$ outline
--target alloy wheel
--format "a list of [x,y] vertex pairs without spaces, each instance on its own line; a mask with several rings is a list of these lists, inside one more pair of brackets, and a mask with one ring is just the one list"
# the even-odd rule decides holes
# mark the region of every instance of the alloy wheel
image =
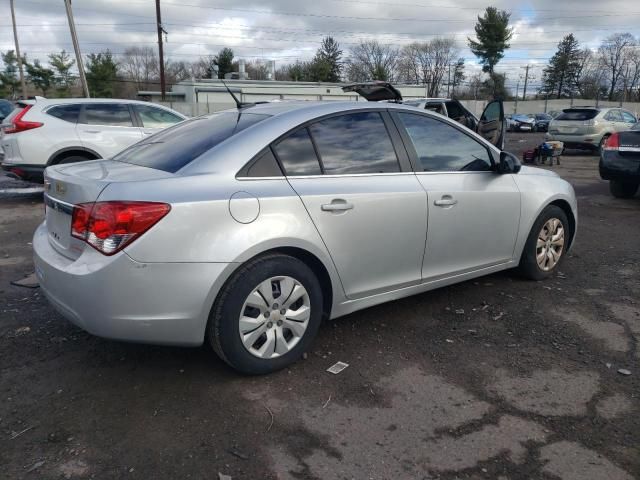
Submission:
[[546,272],[553,270],[560,260],[564,250],[565,234],[564,226],[560,220],[556,218],[550,218],[543,226],[538,236],[536,247],[536,259],[539,268]]
[[270,359],[284,355],[294,348],[304,335],[309,324],[311,308],[308,292],[301,283],[292,277],[284,276],[278,276],[267,279],[254,288],[244,302],[239,319],[239,332],[242,343],[249,353],[262,359]]

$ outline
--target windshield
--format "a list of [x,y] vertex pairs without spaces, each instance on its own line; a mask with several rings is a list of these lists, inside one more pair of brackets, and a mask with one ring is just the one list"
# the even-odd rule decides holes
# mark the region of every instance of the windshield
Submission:
[[599,110],[593,109],[568,109],[563,111],[564,112],[557,117],[556,116],[556,120],[566,120],[581,121],[590,120],[594,118],[599,114]]
[[114,160],[174,173],[217,145],[239,132],[269,117],[269,115],[238,112],[226,112],[204,117],[199,117],[179,123],[175,126],[162,131],[130,147],[114,157]]

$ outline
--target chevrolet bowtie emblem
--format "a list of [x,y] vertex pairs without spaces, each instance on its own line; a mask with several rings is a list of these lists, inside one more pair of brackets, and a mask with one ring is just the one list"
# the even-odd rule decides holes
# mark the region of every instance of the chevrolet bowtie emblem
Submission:
[[65,194],[67,189],[65,185],[62,183],[57,182],[55,187],[56,193],[60,194],[61,195]]

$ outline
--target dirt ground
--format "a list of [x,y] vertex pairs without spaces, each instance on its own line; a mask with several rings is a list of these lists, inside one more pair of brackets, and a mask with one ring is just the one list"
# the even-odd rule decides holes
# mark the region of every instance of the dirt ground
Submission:
[[[307,358],[288,369],[265,377],[241,377],[225,366],[208,348],[186,349],[126,344],[92,337],[60,318],[36,290],[8,284],[32,271],[30,238],[44,211],[39,194],[11,195],[0,185],[0,307],[0,478],[218,479],[220,473],[236,479],[503,479],[616,480],[640,478],[640,200],[616,200],[598,176],[596,155],[566,154],[560,167],[552,167],[573,184],[579,197],[580,221],[577,243],[555,277],[537,284],[505,272],[362,311],[325,324]],[[512,134],[507,147],[517,153],[543,140],[541,134]],[[340,359],[350,366],[338,375],[327,374],[326,369]]]

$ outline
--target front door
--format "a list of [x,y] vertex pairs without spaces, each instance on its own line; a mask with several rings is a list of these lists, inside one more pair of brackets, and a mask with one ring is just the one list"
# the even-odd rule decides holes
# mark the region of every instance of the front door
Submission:
[[329,252],[341,279],[346,295],[350,298],[357,298],[420,283],[427,223],[427,198],[424,190],[413,173],[401,168],[396,151],[388,133],[388,128],[396,128],[389,122],[385,123],[380,111],[360,111],[331,117],[314,123],[291,134],[273,147],[293,189],[298,193]]
[[494,160],[490,149],[470,133],[459,127],[426,115],[415,113],[398,113],[396,117],[401,127],[416,167],[417,178],[428,194],[428,233],[422,273],[424,281],[435,280],[507,262],[512,259],[519,226],[520,212],[520,194],[512,175],[498,175],[493,168]]

